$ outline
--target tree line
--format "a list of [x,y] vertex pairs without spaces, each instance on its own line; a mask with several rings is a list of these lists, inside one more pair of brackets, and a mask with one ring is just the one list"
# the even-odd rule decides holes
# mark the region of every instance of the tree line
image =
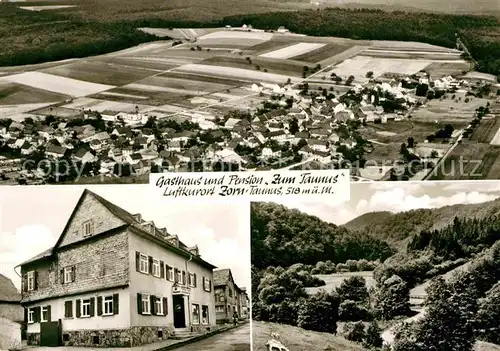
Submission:
[[356,260],[365,259],[371,261],[384,260],[394,253],[386,242],[369,235],[358,232],[352,232],[344,228],[323,221],[317,217],[308,215],[294,209],[289,209],[284,206],[273,203],[252,203],[251,229],[252,261],[256,267],[261,269],[271,266],[277,266],[288,267],[295,263],[299,263],[316,265],[318,261],[330,261],[335,264],[344,263],[349,260]]

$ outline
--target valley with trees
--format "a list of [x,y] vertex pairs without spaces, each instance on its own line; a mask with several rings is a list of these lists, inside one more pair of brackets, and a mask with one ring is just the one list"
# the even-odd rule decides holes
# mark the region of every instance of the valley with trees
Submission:
[[321,333],[324,343],[307,350],[385,350],[408,351],[441,350],[495,350],[500,344],[500,308],[500,199],[476,204],[458,205],[398,212],[366,213],[341,226],[326,222],[317,217],[274,203],[251,203],[252,275],[252,309],[256,328],[254,332],[254,349],[263,350],[258,342],[265,337],[256,333],[279,332],[285,346],[298,350],[305,350],[305,334],[315,338]]

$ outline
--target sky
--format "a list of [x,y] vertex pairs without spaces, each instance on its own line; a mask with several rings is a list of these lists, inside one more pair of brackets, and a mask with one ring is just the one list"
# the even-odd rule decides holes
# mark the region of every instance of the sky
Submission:
[[284,205],[289,208],[294,208],[311,215],[317,216],[325,221],[341,225],[365,213],[380,211],[400,212],[415,209],[426,209],[458,204],[469,204],[480,203],[494,200],[500,196],[500,181],[462,181],[458,182],[371,182],[351,183],[350,200],[346,202],[340,203],[333,201],[300,201],[285,199],[274,201]]
[[231,268],[237,286],[250,288],[250,256],[249,203],[217,202],[209,204],[203,202],[197,203],[189,203],[181,201],[174,203],[152,193],[149,185],[118,185],[58,186],[52,185],[35,187],[5,186],[0,187],[0,273],[12,279],[16,287],[20,288],[20,278],[14,270],[15,266],[45,250],[52,247],[56,242],[84,189],[88,189],[133,214],[140,213],[145,221],[152,220],[159,228],[166,227],[169,233],[178,235],[180,240],[189,246],[198,245],[202,258],[220,268]]

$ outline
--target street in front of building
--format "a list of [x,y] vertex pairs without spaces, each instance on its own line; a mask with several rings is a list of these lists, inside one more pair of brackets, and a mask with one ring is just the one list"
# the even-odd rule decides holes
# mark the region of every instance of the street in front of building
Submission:
[[[190,344],[173,349],[170,350],[181,351],[249,351],[251,350],[249,338],[248,337],[250,333],[250,323],[246,322],[245,324],[229,330]],[[160,346],[156,349],[154,344],[145,346],[141,346],[130,348],[106,348],[105,351],[146,350],[161,350]],[[74,347],[66,347],[57,347],[57,351],[102,351],[104,348]],[[36,347],[27,347],[26,350],[33,351],[44,351],[55,350],[51,347]]]
[[251,349],[248,337],[250,333],[250,323],[246,323],[245,325],[239,327],[220,334],[218,334],[207,339],[176,349],[179,351],[201,351],[199,350],[208,351],[250,351]]

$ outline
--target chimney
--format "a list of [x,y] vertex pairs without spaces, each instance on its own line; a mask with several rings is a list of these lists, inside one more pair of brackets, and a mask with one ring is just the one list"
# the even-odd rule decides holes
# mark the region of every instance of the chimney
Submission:
[[133,216],[133,217],[137,222],[142,223],[142,218],[141,214],[135,214],[131,216]]
[[170,235],[165,238],[165,240],[171,245],[177,247],[179,247],[179,239],[177,235]]

